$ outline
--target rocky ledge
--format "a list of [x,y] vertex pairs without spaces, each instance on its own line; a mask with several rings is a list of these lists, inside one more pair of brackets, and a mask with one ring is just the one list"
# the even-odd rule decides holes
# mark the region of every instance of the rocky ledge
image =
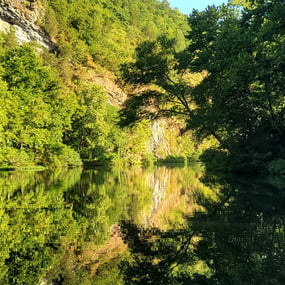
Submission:
[[37,26],[34,22],[30,20],[21,13],[15,8],[7,3],[7,1],[0,0],[0,22],[1,20],[0,26],[4,31],[10,28],[14,28],[17,39],[20,44],[32,41],[37,42],[40,46],[45,48],[52,52],[56,50],[56,46],[45,32]]

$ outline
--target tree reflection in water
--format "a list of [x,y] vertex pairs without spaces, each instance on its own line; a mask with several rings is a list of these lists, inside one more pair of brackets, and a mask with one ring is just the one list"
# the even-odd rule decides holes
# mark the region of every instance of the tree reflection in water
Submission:
[[30,172],[0,173],[0,284],[51,284],[54,280],[65,285],[81,285],[168,284],[285,284],[284,259],[284,208],[285,204],[284,181],[276,178],[269,182],[229,181],[215,178],[201,181],[202,173],[201,165],[196,164],[181,169],[161,167],[147,170],[133,169],[122,172],[83,171],[74,169],[63,173],[47,172],[38,173]]
[[285,194],[282,181],[274,184],[258,181],[232,181],[220,180],[216,177],[214,183],[213,180],[207,182],[210,187],[220,187],[219,201],[212,202],[200,193],[197,197],[198,202],[205,207],[205,212],[197,212],[192,216],[187,218],[189,224],[185,229],[163,231],[156,228],[143,228],[128,222],[121,223],[123,237],[130,249],[132,258],[123,262],[120,267],[124,275],[125,284],[252,284],[285,284],[285,234],[284,230]]

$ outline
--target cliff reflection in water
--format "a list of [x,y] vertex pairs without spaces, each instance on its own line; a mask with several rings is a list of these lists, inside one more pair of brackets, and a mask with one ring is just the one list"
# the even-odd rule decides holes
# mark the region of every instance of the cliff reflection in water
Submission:
[[131,258],[124,262],[122,266],[125,278],[125,284],[285,284],[285,234],[284,230],[285,212],[285,202],[284,181],[276,178],[272,181],[236,181],[225,179],[213,178],[207,181],[208,188],[217,193],[218,199],[214,198],[200,191],[196,192],[196,201],[203,207],[205,211],[198,211],[187,218],[188,223],[185,228],[173,230],[163,230],[156,228],[142,228],[132,223],[122,221],[122,232],[131,252]]
[[284,261],[284,181],[276,180],[268,182],[260,181],[231,181],[215,177],[202,183],[203,174],[201,165],[195,164],[189,167],[175,168],[160,167],[148,170],[132,169],[123,172],[75,169],[62,173],[34,172],[0,172],[0,189],[1,193],[0,208],[0,284],[51,284],[56,281],[60,284],[100,284],[209,284],[285,284],[283,267]]

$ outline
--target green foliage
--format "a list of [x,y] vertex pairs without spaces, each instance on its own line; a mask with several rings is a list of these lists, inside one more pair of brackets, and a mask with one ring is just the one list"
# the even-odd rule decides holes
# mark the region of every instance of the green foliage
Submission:
[[104,164],[110,162],[117,148],[117,144],[118,134],[120,131],[116,124],[118,120],[117,117],[117,108],[111,105],[108,101],[108,96],[101,86],[95,85],[82,86],[78,91],[78,96],[80,104],[77,111],[72,118],[73,122],[71,131],[66,134],[65,141],[68,144],[72,145],[81,155],[82,159],[87,160],[96,164]]
[[76,151],[69,146],[62,144],[57,144],[59,145],[54,145],[50,147],[47,147],[45,151],[45,159],[46,159],[49,166],[53,168],[60,168],[58,167],[65,168],[78,167],[82,165],[82,160],[81,162],[80,154],[76,152]]
[[139,1],[115,1],[109,0],[99,1],[85,0],[83,6],[81,1],[67,1],[60,0],[52,1],[46,0],[47,12],[45,16],[44,27],[51,35],[54,38],[71,42],[74,59],[82,62],[81,50],[76,46],[86,46],[85,51],[90,53],[95,61],[101,65],[113,70],[117,70],[119,65],[128,60],[131,56],[135,46],[142,40],[147,38],[154,39],[162,33],[166,33],[172,36],[177,35],[178,42],[176,47],[180,49],[185,48],[185,40],[184,36],[188,28],[186,22],[185,16],[177,11],[170,9],[168,3],[161,3],[155,0]]
[[[169,126],[164,126],[166,131],[165,135],[169,145],[168,151],[159,151],[156,155],[161,158],[165,157],[169,155],[197,158],[199,151],[196,149],[198,144],[194,137],[187,133],[189,126],[189,122],[192,118],[196,107],[191,94],[193,87],[201,79],[183,70],[178,63],[178,59],[181,59],[181,53],[177,53],[175,49],[175,41],[164,36],[160,36],[156,41],[148,41],[142,44],[137,48],[134,62],[123,65],[121,69],[122,78],[127,82],[139,87],[143,85],[142,91],[137,94],[130,94],[121,113],[121,124],[130,124],[144,118],[174,117],[174,119],[166,121]],[[183,131],[184,135],[179,134],[179,130]],[[173,124],[175,131],[173,131]]]
[[[0,55],[1,59],[0,76],[0,102],[2,107],[0,111],[0,167],[12,166],[18,167],[38,165],[53,167],[67,167],[79,165],[79,157],[73,150],[77,151],[83,160],[96,164],[139,164],[142,160],[151,162],[154,158],[146,146],[150,135],[147,131],[146,135],[139,125],[123,130],[117,126],[118,121],[117,108],[109,105],[108,96],[100,87],[90,83],[95,72],[89,70],[96,68],[96,73],[103,69],[118,71],[120,64],[128,62],[137,44],[146,39],[154,39],[163,34],[178,36],[174,45],[176,50],[183,50],[186,46],[185,35],[188,28],[186,17],[176,10],[172,10],[167,3],[154,0],[140,1],[120,1],[106,0],[97,2],[92,0],[79,1],[45,0],[35,7],[45,10],[44,18],[39,17],[37,21],[56,44],[55,54],[49,54],[44,51],[35,50],[29,45],[18,46],[14,31],[2,36],[0,40]],[[21,4],[15,8],[28,8]],[[142,141],[138,145],[135,141]]]
[[[127,108],[130,101],[130,107],[141,104],[143,106],[151,104],[152,108],[147,107],[142,110],[150,117],[155,117],[157,114],[167,116],[175,115],[180,116],[182,115],[189,116],[191,112],[190,107],[192,98],[190,96],[191,87],[187,85],[186,81],[183,77],[180,71],[175,69],[177,63],[175,49],[174,47],[175,41],[167,38],[165,35],[157,39],[157,41],[148,41],[140,45],[136,51],[136,61],[122,66],[122,77],[126,82],[140,86],[141,85],[145,85],[146,89],[139,94],[140,100],[138,98],[134,101],[132,96],[127,102],[126,104]],[[131,116],[135,118],[140,116],[138,114],[133,115],[134,111],[130,110]],[[156,88],[150,88],[149,84],[154,84]],[[128,108],[125,114],[128,115]],[[141,113],[141,109],[136,109]]]
[[[6,164],[16,166],[38,164],[47,165],[47,152],[58,147],[62,142],[64,128],[70,126],[73,109],[68,103],[72,101],[72,96],[67,96],[55,71],[43,63],[41,58],[37,56],[31,47],[25,46],[21,46],[9,49],[2,55],[1,66],[2,67],[0,96],[3,103],[1,113],[2,118],[1,123],[1,142],[2,146],[1,151],[1,164]],[[53,155],[57,155],[54,151]]]
[[268,169],[269,173],[274,175],[283,174],[284,176],[285,172],[285,160],[283,159],[277,159],[272,161],[271,161],[268,166]]
[[[170,40],[164,41],[161,37],[154,41],[147,41],[137,48],[135,62],[123,65],[122,70],[122,77],[126,82],[137,85],[144,85],[144,91],[137,95],[130,98],[125,107],[138,107],[137,112],[125,110],[123,114],[125,122],[138,118],[142,115],[183,116],[187,123],[186,130],[191,128],[199,138],[214,137],[219,143],[221,148],[227,151],[238,161],[244,153],[252,157],[252,167],[258,171],[257,164],[281,155],[283,151],[284,129],[284,67],[284,24],[282,20],[285,4],[281,1],[267,2],[259,1],[248,10],[244,9],[241,14],[240,9],[232,6],[209,7],[200,13],[195,9],[188,19],[191,29],[188,36],[189,45],[184,52],[176,53],[173,44]],[[193,87],[187,79],[189,72],[205,74],[203,80]],[[151,103],[153,108],[147,107]],[[155,87],[149,85],[154,83]]]
[[[210,8],[204,12],[191,15],[189,22],[192,27],[189,37],[196,43],[188,48],[194,55],[190,67],[199,70],[207,69],[209,76],[201,83],[194,95],[199,106],[196,114],[209,125],[209,124],[228,141],[228,144],[238,143],[243,144],[252,136],[257,135],[260,129],[268,128],[268,132],[278,135],[283,127],[283,104],[284,97],[283,92],[280,88],[283,84],[280,67],[283,63],[282,51],[283,41],[278,35],[281,26],[276,19],[279,10],[284,8],[283,5],[277,4],[272,7],[260,6],[254,10],[245,12],[242,18],[235,17],[235,10],[220,8]],[[206,33],[199,31],[200,22],[214,12],[216,13],[214,20],[216,27],[213,32],[213,24],[209,25]],[[264,18],[261,22],[255,18],[256,13],[264,13]],[[205,33],[204,43],[199,42]],[[274,56],[271,54],[274,49]]]
[[142,120],[144,121],[139,122],[129,129],[128,133],[125,137],[125,144],[121,145],[120,152],[120,156],[122,160],[122,163],[126,164],[139,165],[143,163],[146,164],[152,164],[154,158],[153,154],[150,149],[149,145],[151,137],[151,126],[150,121],[146,120]]
[[227,173],[229,171],[230,161],[231,163],[230,158],[228,153],[217,149],[209,148],[204,151],[200,157],[200,160],[205,163],[207,169],[208,170],[206,171]]

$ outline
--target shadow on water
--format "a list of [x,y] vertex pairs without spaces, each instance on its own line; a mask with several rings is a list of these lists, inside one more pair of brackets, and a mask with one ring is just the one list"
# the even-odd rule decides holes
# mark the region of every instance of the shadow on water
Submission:
[[196,198],[198,203],[204,207],[204,211],[195,212],[192,216],[187,217],[188,225],[184,229],[164,231],[157,228],[144,228],[125,221],[121,222],[122,234],[131,251],[131,258],[121,263],[121,269],[124,275],[125,284],[252,284],[285,284],[285,233],[284,229],[285,213],[285,200],[284,181],[276,178],[270,181],[254,180],[256,181],[228,179],[212,176],[211,178],[205,177],[204,181],[212,189],[218,189],[218,199],[209,199],[209,195],[198,192]]

